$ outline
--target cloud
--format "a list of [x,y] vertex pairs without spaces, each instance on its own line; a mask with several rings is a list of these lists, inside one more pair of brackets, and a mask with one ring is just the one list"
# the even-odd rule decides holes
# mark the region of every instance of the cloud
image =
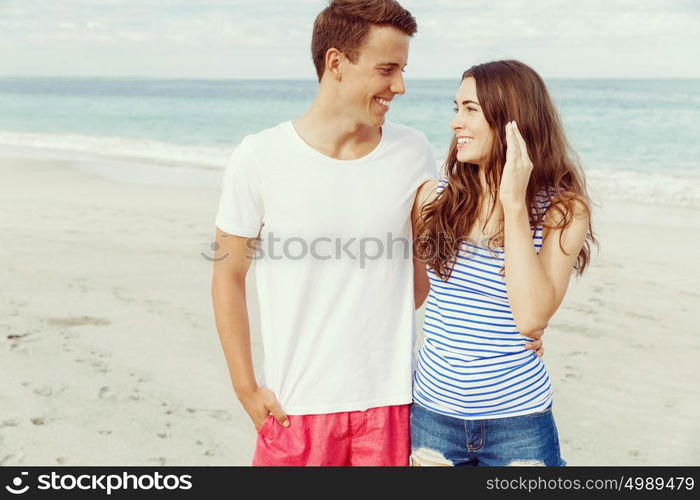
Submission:
[[[316,14],[328,3],[323,0],[274,1],[200,0],[62,0],[58,3],[35,0],[0,0],[0,54],[4,60],[0,70],[5,74],[96,74],[109,68],[108,75],[239,77],[313,77],[309,60],[310,29]],[[665,75],[700,77],[700,69],[694,53],[700,44],[700,8],[696,0],[624,0],[591,0],[584,2],[505,0],[497,2],[482,0],[406,0],[402,3],[418,18],[419,32],[412,44],[409,71],[420,77],[450,77],[466,64],[497,57],[518,57],[555,76],[655,76],[662,69]]]

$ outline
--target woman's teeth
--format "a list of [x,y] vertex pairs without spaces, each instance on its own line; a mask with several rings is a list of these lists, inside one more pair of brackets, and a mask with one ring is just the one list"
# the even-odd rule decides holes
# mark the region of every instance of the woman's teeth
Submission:
[[471,142],[472,142],[473,138],[461,137],[457,139],[457,144],[467,144]]

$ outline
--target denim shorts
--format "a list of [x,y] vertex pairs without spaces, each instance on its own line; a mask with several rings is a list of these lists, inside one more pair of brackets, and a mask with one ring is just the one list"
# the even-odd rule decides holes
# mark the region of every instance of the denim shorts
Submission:
[[413,403],[411,407],[410,419],[411,439],[411,461],[412,465],[479,466],[565,466],[566,462],[561,458],[558,435],[552,412],[552,405],[543,411],[522,416],[476,420],[466,420],[440,414]]

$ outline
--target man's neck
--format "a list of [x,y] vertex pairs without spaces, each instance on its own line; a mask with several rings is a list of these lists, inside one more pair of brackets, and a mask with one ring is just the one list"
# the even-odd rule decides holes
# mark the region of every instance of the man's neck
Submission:
[[302,139],[310,146],[323,154],[336,159],[345,160],[357,159],[367,155],[376,148],[381,139],[382,133],[381,128],[360,124],[342,113],[338,106],[331,103],[331,99],[320,92],[307,112],[293,122],[294,127]]

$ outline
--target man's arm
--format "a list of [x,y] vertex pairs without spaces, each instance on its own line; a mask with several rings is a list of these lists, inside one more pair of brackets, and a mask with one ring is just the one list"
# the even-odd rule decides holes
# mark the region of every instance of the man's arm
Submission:
[[255,428],[259,429],[268,414],[272,413],[281,425],[288,426],[287,416],[281,409],[273,392],[258,385],[255,376],[251,351],[250,333],[246,300],[245,280],[254,254],[254,238],[246,238],[224,233],[217,226],[216,231],[217,250],[214,259],[212,283],[212,296],[216,325],[235,393],[253,422]]
[[[438,182],[434,179],[430,179],[422,184],[417,191],[414,201],[411,215],[413,234],[414,240],[417,236],[422,207],[434,199]],[[430,286],[426,268],[426,263],[414,256],[413,260],[414,274],[414,297],[416,309],[420,308],[427,297],[429,292]]]

